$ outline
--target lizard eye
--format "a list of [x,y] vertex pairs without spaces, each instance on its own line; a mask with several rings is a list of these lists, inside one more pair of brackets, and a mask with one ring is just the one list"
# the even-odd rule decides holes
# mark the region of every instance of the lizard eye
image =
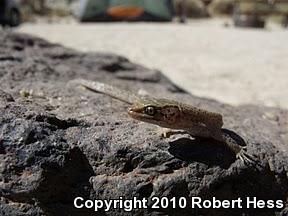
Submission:
[[149,106],[145,107],[145,113],[149,115],[155,115],[155,113],[156,111],[154,106]]

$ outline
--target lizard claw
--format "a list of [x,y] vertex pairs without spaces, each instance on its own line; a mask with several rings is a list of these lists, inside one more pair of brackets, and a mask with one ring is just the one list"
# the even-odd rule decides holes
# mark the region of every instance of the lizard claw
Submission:
[[247,146],[243,146],[242,149],[245,153],[247,150]]

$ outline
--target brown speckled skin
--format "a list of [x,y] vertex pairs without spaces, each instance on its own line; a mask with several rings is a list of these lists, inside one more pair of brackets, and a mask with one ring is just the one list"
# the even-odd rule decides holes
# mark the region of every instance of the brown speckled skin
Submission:
[[[177,102],[172,100],[164,99],[143,98],[132,105],[128,112],[129,115],[133,118],[142,121],[158,125],[162,127],[181,130],[185,130],[186,131],[193,136],[206,137],[211,137],[223,142],[221,129],[223,125],[222,115],[217,113],[206,111],[193,106]],[[155,111],[154,115],[150,115],[145,112],[145,107],[154,107]]]

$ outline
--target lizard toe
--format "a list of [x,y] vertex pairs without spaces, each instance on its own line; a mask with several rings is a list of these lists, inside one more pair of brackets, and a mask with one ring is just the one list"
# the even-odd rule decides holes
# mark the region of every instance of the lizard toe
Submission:
[[239,159],[246,164],[255,164],[256,162],[255,158],[251,155],[246,152],[247,148],[246,146],[242,148],[240,152],[236,155],[236,158]]

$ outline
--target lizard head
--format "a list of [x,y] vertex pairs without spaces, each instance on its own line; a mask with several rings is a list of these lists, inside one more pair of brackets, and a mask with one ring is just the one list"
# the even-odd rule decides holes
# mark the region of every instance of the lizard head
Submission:
[[174,101],[162,99],[141,99],[134,103],[128,110],[128,112],[129,116],[133,118],[141,121],[150,123],[158,125],[163,127],[172,128],[175,124],[175,123],[180,116],[180,109],[178,103]]

